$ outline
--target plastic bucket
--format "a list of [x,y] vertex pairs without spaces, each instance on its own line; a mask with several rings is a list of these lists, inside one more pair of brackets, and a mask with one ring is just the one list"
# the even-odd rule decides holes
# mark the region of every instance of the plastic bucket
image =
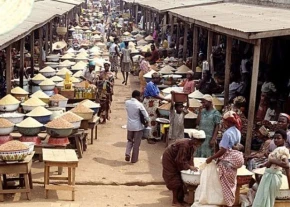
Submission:
[[144,128],[143,131],[143,138],[146,138],[146,140],[149,136],[150,130],[151,132],[151,127],[146,127],[148,128]]

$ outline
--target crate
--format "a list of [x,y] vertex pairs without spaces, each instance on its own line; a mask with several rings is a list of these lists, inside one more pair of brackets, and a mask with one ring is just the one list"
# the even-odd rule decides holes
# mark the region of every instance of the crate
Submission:
[[60,94],[65,97],[69,99],[74,99],[74,90],[60,90]]

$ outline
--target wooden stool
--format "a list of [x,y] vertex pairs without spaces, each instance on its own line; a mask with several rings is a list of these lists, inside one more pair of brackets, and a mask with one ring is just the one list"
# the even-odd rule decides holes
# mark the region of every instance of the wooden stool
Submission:
[[[98,137],[98,135],[97,128],[100,120],[100,116],[99,118],[96,114],[93,118],[94,119],[89,120],[88,124],[90,125],[88,126],[91,131],[91,144],[93,144],[94,136],[95,134],[95,139],[99,138]],[[94,131],[95,129],[95,133]]]
[[[43,149],[43,160],[45,165],[44,174],[45,193],[45,197],[48,198],[48,191],[51,190],[59,190],[72,191],[72,199],[74,202],[75,198],[75,170],[78,165],[78,159],[76,154],[74,150],[70,149]],[[50,167],[67,167],[68,169],[68,176],[66,177],[56,177],[50,176]],[[67,186],[61,185],[51,185],[49,184],[50,180],[65,180],[69,181]]]
[[[34,154],[34,151],[33,153],[29,155],[22,161],[14,163],[8,164],[5,162],[1,161],[0,164],[0,201],[4,201],[4,195],[2,194],[21,193],[26,193],[27,199],[29,200],[31,199],[30,190],[33,186],[32,185],[31,170],[32,162],[32,158]],[[6,174],[18,174],[23,176],[24,180],[24,188],[20,189],[3,189],[2,180],[1,175],[3,175],[3,180],[4,186],[6,185],[6,181],[10,179],[6,179]],[[21,179],[22,178],[18,179],[21,180]]]

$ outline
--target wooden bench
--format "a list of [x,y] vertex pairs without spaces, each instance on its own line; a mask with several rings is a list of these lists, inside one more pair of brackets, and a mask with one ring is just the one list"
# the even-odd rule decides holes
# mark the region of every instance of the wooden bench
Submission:
[[[4,201],[4,194],[19,193],[26,193],[27,199],[30,200],[31,198],[30,191],[33,187],[32,182],[31,172],[32,160],[34,153],[33,151],[33,153],[29,155],[22,161],[14,163],[8,164],[5,162],[1,161],[0,164],[0,201]],[[18,174],[23,176],[24,180],[24,188],[8,189],[3,189],[2,180],[1,175],[3,175],[3,180],[4,186],[6,186],[6,182],[12,179],[7,179],[6,176],[8,174]],[[13,180],[15,180],[14,177]]]
[[275,200],[275,204],[274,207],[289,207],[290,205],[290,200]]
[[86,139],[87,136],[89,134],[84,131],[86,130],[80,129],[79,129],[77,132],[69,136],[69,139],[73,139],[75,143],[77,152],[79,158],[82,158],[82,155],[84,151],[86,151],[87,146]]
[[[43,158],[45,166],[44,173],[45,196],[45,198],[48,198],[48,194],[49,190],[58,190],[71,191],[72,193],[72,199],[74,202],[75,198],[75,171],[77,166],[78,168],[78,159],[76,154],[74,150],[70,149],[43,149]],[[50,176],[50,168],[52,167],[56,167],[60,168],[67,167],[68,169],[68,176],[66,177],[60,177]],[[63,180],[68,182],[67,185],[58,185],[54,184],[54,185],[50,184],[50,180]]]
[[93,118],[94,119],[89,120],[88,124],[89,126],[90,131],[91,129],[91,144],[93,144],[94,138],[94,136],[96,140],[98,138],[98,134],[97,129],[100,119],[100,116],[99,118],[96,114]]

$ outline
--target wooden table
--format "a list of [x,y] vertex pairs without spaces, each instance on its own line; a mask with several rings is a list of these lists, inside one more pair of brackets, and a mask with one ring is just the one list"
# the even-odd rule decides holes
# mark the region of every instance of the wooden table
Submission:
[[75,133],[73,134],[68,137],[70,139],[74,139],[75,145],[76,145],[77,153],[79,158],[82,158],[82,155],[84,151],[86,151],[87,146],[86,139],[88,133],[83,130],[84,129],[80,129]]
[[[4,161],[0,161],[0,201],[4,201],[4,194],[17,193],[26,193],[27,199],[30,200],[31,198],[30,191],[33,187],[32,182],[31,172],[32,160],[34,153],[33,151],[33,153],[29,155],[22,161],[15,163],[8,164]],[[6,174],[16,174],[23,175],[24,179],[25,186],[21,189],[3,189],[2,181],[1,176],[6,177]],[[5,185],[6,180],[3,180]]]
[[[51,190],[58,190],[71,191],[72,193],[72,199],[74,202],[75,196],[75,170],[78,165],[78,159],[76,154],[74,150],[70,149],[43,149],[43,159],[45,164],[44,175],[45,193],[45,197],[48,198],[48,191]],[[68,169],[68,176],[66,177],[58,177],[50,176],[50,167],[67,167]],[[53,185],[49,184],[51,180],[63,180],[68,181],[68,185]]]
[[91,144],[93,144],[94,136],[95,134],[95,139],[99,138],[98,137],[97,127],[99,123],[100,119],[101,118],[97,116],[97,114],[92,118],[94,119],[89,120],[88,125],[89,123],[89,128],[91,131]]

